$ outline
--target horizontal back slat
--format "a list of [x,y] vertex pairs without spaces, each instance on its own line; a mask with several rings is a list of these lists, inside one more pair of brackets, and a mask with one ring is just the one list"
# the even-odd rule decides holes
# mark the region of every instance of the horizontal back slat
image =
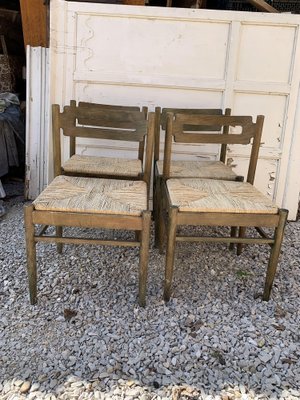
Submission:
[[78,105],[79,108],[83,108],[94,109],[98,111],[101,110],[121,111],[135,111],[140,112],[140,108],[137,106],[127,106],[113,105],[101,104],[85,102],[79,102]]
[[103,110],[103,105],[90,103],[81,103],[80,107],[72,106],[65,106],[63,113],[60,114],[60,126],[63,130],[63,135],[74,137],[85,137],[103,139],[107,139],[131,141],[142,141],[146,133],[147,128],[146,113],[142,111],[136,110],[130,111],[122,106],[107,106]]
[[[214,115],[176,114],[174,117],[173,126],[173,133],[175,142],[188,143],[208,143],[231,144],[248,144],[255,133],[256,129],[256,125],[253,121],[251,116],[234,116]],[[210,128],[217,126],[219,131],[221,127],[225,126],[232,127],[242,127],[242,133],[233,134],[203,133],[193,133],[187,132],[195,129],[190,129],[191,126],[199,128],[199,127],[204,128],[205,131],[210,131]],[[203,129],[196,129],[198,131],[203,131]],[[169,114],[171,119],[173,116]]]
[[98,111],[94,110],[90,111],[88,116],[81,108],[77,114],[77,120],[79,125],[92,125],[101,127],[105,127],[127,129],[135,129],[139,126],[146,126],[146,121],[143,114],[139,112],[132,112],[116,111],[107,113],[104,111]]
[[253,135],[249,136],[248,135],[234,134],[225,135],[217,134],[204,134],[182,133],[184,134],[179,134],[175,136],[175,142],[186,143],[192,143],[227,144],[249,144]]
[[134,129],[138,123],[145,123],[145,116],[143,112],[137,111],[109,110],[97,109],[93,107],[89,110],[87,107],[75,108],[68,106],[64,107],[64,113],[66,116],[71,115],[70,118],[74,118],[75,117],[80,125],[92,125],[106,127],[124,128],[129,129]]
[[127,141],[142,141],[147,130],[138,130],[134,131],[113,129],[100,128],[80,127],[68,127],[64,129],[64,135],[74,137],[90,138],[101,139],[105,139]]
[[[167,114],[170,113],[176,114],[195,115],[222,115],[222,109],[196,109],[176,108],[163,108],[161,112],[161,114],[160,123],[163,130],[167,129],[166,128]],[[194,126],[192,124],[189,130],[199,130],[199,131],[203,130],[220,130],[220,127],[215,126],[215,127],[212,126],[207,129],[205,128],[207,127],[199,126]]]

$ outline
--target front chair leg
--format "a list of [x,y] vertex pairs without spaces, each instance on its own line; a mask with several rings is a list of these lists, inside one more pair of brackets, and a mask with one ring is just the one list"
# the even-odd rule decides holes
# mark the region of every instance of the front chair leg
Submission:
[[142,230],[140,233],[140,254],[139,277],[139,305],[145,308],[146,302],[147,277],[148,273],[149,253],[150,232],[151,222],[151,211],[147,211],[143,213],[142,222]]
[[166,260],[165,271],[164,294],[164,300],[168,302],[171,296],[171,291],[173,274],[175,254],[176,240],[177,221],[178,207],[170,207],[168,215],[168,222],[167,243]]
[[24,205],[24,213],[25,231],[26,241],[27,263],[27,267],[29,287],[30,302],[33,306],[37,301],[37,282],[36,259],[36,243],[34,239],[35,233],[35,227],[32,220],[33,205]]
[[[56,236],[61,238],[63,233],[63,227],[61,226],[57,226],[55,227],[56,229]],[[60,255],[62,252],[63,248],[63,244],[61,243],[57,243],[57,251]]]
[[287,220],[288,210],[280,209],[279,212],[279,223],[275,230],[274,237],[274,242],[272,246],[271,252],[267,269],[263,298],[264,302],[269,300],[271,291],[277,268],[278,260],[282,243],[285,225]]

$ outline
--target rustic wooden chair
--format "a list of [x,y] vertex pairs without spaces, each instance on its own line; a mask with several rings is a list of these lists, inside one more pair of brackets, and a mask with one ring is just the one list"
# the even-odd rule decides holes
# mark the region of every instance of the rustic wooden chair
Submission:
[[[166,132],[167,113],[173,113],[176,117],[176,113],[188,115],[223,115],[222,109],[199,109],[177,108],[164,108],[156,107],[155,112],[156,117],[155,126],[154,165],[154,182],[153,211],[155,223],[155,241],[157,246],[161,242],[164,236],[164,226],[160,211],[160,201],[161,195],[160,190],[164,161],[160,159],[160,141],[161,131]],[[203,155],[196,155],[201,159],[195,160],[178,160],[170,159],[170,166],[169,177],[176,178],[189,178],[193,177],[214,179],[231,180],[241,180],[243,178],[235,174],[231,168],[226,164],[227,146],[226,142],[219,145],[219,160],[212,160],[207,156]],[[198,126],[190,125],[189,130],[201,132],[210,131],[218,132],[221,134],[228,134],[228,126]],[[199,140],[197,135],[192,136],[194,142],[189,142],[185,137],[183,141],[176,139],[176,142],[190,145],[203,146],[203,142]],[[231,109],[226,108],[224,115],[231,115]]]
[[[253,186],[262,131],[264,116],[258,116],[256,122],[252,122],[252,117],[246,116],[207,116],[174,114],[168,114],[164,158],[164,167],[161,192],[162,192],[162,207],[166,211],[167,225],[167,247],[165,273],[164,297],[167,302],[170,298],[176,242],[221,242],[237,244],[268,244],[272,247],[269,262],[267,269],[263,299],[268,301],[276,271],[288,211],[279,208]],[[197,134],[198,141],[205,143],[238,144],[248,144],[253,140],[250,155],[247,182],[194,178],[170,178],[170,164],[172,148],[172,136],[175,140],[193,142]],[[178,234],[177,226],[238,226],[244,228],[252,226],[258,231],[259,237],[247,237],[244,229],[237,238],[235,231],[231,231],[231,235],[227,237],[199,237]],[[186,128],[192,125],[198,126],[205,125],[223,125],[231,127],[240,127],[241,133],[234,132],[223,135],[212,133],[187,132]],[[271,238],[264,231],[263,227],[274,228],[274,233]]]
[[[148,204],[149,185],[148,178],[151,174],[153,150],[155,114],[150,112],[147,121],[139,121],[140,128],[133,133],[129,130],[128,135],[141,141],[146,135],[144,172],[140,180],[104,178],[58,175],[31,205],[27,205],[24,210],[25,216],[26,243],[30,298],[31,304],[36,304],[37,297],[36,242],[54,242],[58,244],[58,250],[62,251],[62,243],[81,244],[96,244],[112,246],[136,246],[140,248],[139,276],[139,302],[140,306],[145,306],[151,215]],[[102,239],[92,238],[63,236],[62,226],[85,228],[128,230],[138,232],[134,240],[112,240],[106,237]],[[77,136],[84,135],[85,130],[80,127],[75,127],[71,118],[63,118],[61,123],[67,135]],[[47,235],[47,225],[56,226],[56,235]],[[97,129],[99,138],[106,133],[106,127]],[[37,223],[43,225],[38,233],[36,228]],[[127,126],[126,120],[124,116],[124,126]]]
[[[138,180],[143,179],[144,173],[144,152],[147,114],[147,109],[145,106],[141,111],[139,107],[108,105],[83,102],[79,102],[76,106],[76,101],[71,100],[70,105],[65,107],[61,113],[58,105],[52,105],[52,117],[54,152],[54,168],[55,176],[63,174],[66,175],[100,177],[110,177],[122,179],[130,179]],[[112,143],[107,141],[113,140],[131,142],[131,146],[137,141],[137,156],[134,158],[109,156],[111,157],[85,155],[76,153],[77,138],[100,139],[106,145]],[[69,136],[69,158],[62,164],[61,133],[65,136]],[[150,179],[150,175],[145,178],[149,184]],[[118,149],[118,153],[123,151]]]

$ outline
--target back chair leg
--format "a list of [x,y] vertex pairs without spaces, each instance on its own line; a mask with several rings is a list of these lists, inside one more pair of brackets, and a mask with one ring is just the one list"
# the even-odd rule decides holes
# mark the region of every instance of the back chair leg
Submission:
[[146,303],[146,299],[147,277],[148,273],[149,251],[150,232],[151,222],[151,211],[147,211],[143,213],[143,218],[142,222],[143,226],[139,236],[140,236],[140,255],[139,278],[139,306],[145,307]]
[[36,259],[36,243],[34,239],[35,233],[35,228],[32,219],[33,205],[26,205],[24,208],[24,214],[25,228],[26,240],[27,262],[27,266],[29,286],[30,302],[32,305],[36,303],[37,299],[37,282]]
[[168,232],[168,236],[167,234],[168,239],[167,243],[166,260],[165,272],[164,295],[164,300],[168,302],[171,296],[171,291],[173,274],[175,254],[176,241],[177,219],[178,207],[172,207],[169,209]]
[[160,206],[159,191],[158,187],[159,183],[159,181],[155,181],[153,187],[153,215],[155,232],[154,245],[156,247],[158,247],[158,226],[159,210]]
[[139,242],[141,241],[141,231],[135,231],[135,240]]
[[155,214],[154,218],[155,224],[155,247],[159,247],[159,252],[162,253],[164,235],[165,235],[164,227],[164,223],[162,211],[163,211],[163,206],[161,203],[162,200],[160,186],[161,182],[159,178],[157,184],[156,182],[156,187],[154,195],[154,200]]
[[[157,178],[154,177],[153,186],[153,209],[152,214],[154,222],[156,222],[157,218],[157,210],[159,206],[159,200],[157,190],[157,184],[158,186]],[[156,242],[154,244],[156,247]],[[155,228],[156,230],[156,227]],[[155,232],[156,234],[156,231]]]
[[[231,231],[230,236],[234,238],[237,236],[237,227],[231,227]],[[234,243],[230,243],[229,248],[231,250],[235,249],[234,248]]]
[[288,210],[280,209],[279,212],[280,220],[279,218],[279,223],[275,230],[274,237],[274,242],[272,246],[270,257],[267,269],[263,298],[264,302],[269,300],[271,291],[277,268],[278,260],[280,253],[281,246],[283,238],[284,230],[287,219],[288,214]]
[[[61,238],[63,233],[63,227],[61,226],[56,226],[56,236]],[[57,251],[60,255],[62,252],[63,248],[63,244],[61,243],[57,243]]]
[[[240,227],[239,230],[239,238],[244,238],[246,235],[246,227]],[[237,246],[237,253],[238,257],[243,251],[243,249],[245,245],[242,243],[238,243]]]
[[158,201],[159,205],[158,211],[157,228],[157,241],[160,255],[164,253],[164,248],[166,236],[166,228],[164,214],[166,207],[165,200],[164,202],[164,197],[162,197],[161,186],[161,182],[160,180],[159,192],[158,192],[160,197],[159,197]]

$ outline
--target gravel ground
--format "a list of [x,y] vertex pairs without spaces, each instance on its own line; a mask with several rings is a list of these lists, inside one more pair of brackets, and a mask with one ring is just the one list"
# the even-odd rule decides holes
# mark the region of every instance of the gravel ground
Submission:
[[[288,224],[279,268],[270,302],[262,302],[258,295],[262,292],[268,248],[255,246],[249,247],[238,257],[223,245],[201,244],[180,244],[177,250],[173,299],[166,305],[162,300],[164,259],[152,245],[150,255],[147,305],[145,309],[139,308],[136,301],[137,289],[138,250],[90,246],[66,246],[62,255],[58,255],[54,245],[38,244],[38,264],[39,272],[38,305],[31,306],[28,299],[22,207],[24,202],[20,195],[5,201],[6,214],[0,218],[0,275],[0,399],[135,399],[146,400],[223,399],[300,399],[300,300],[299,296],[300,258],[300,221]],[[17,186],[12,185],[5,190],[13,193]]]

